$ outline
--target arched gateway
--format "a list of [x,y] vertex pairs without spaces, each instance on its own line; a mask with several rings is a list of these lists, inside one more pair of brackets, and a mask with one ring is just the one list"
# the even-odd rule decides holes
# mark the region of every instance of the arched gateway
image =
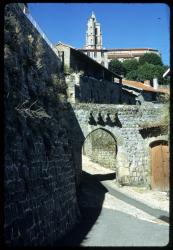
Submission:
[[83,154],[89,157],[92,161],[100,164],[101,166],[109,168],[114,169],[116,168],[116,164],[115,164],[117,152],[117,143],[114,137],[108,130],[100,128],[98,128],[89,133],[84,142],[83,147]]

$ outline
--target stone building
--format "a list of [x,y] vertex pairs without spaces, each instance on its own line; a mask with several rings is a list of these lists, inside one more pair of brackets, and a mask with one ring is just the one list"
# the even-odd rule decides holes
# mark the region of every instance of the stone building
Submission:
[[121,93],[121,86],[122,77],[110,71],[102,65],[96,61],[81,52],[70,46],[62,43],[59,43],[55,46],[59,54],[61,51],[61,58],[64,68],[66,75],[67,88],[69,101],[73,103],[78,102],[106,103],[120,103]]
[[[76,172],[81,174],[81,152],[91,158],[91,160],[97,162],[105,167],[116,169],[115,170],[118,182],[124,185],[142,185],[161,190],[168,190],[168,141],[166,132],[162,130],[162,104],[159,103],[159,96],[166,94],[166,90],[156,88],[157,86],[152,87],[148,81],[144,83],[122,79],[91,58],[68,45],[60,43],[56,45],[56,49],[61,51],[62,55],[61,59],[69,70],[66,75],[66,79],[68,96],[68,100],[73,107],[74,115],[71,119],[71,140],[73,143],[73,153],[75,160]],[[157,158],[164,159],[164,163],[160,159],[160,170],[162,176],[162,164],[166,164],[165,166],[166,176],[164,180],[158,180],[155,174],[155,168],[157,164],[155,161],[155,154],[157,154]],[[119,81],[115,81],[115,77],[119,79]]]
[[78,49],[103,65],[108,68],[108,65],[110,61],[114,59],[118,59],[119,61],[123,61],[127,59],[137,59],[137,60],[143,55],[146,53],[154,53],[160,56],[161,55],[159,51],[155,49],[147,48],[109,48],[107,49],[103,48],[101,25],[96,21],[96,17],[93,12],[91,16],[89,19],[87,24],[86,39],[86,43],[83,49]]
[[61,51],[61,57],[64,67],[65,72],[68,73],[72,72],[72,71],[76,72],[83,71],[84,75],[86,76],[90,76],[95,77],[95,78],[100,80],[101,79],[107,80],[113,82],[121,82],[122,77],[119,75],[112,72],[102,65],[96,61],[84,54],[82,52],[75,48],[69,45],[60,42],[55,45],[55,49],[56,48],[59,55]]
[[64,70],[66,71],[66,80],[68,87],[68,93],[69,101],[74,103],[77,102],[107,103],[118,104],[140,104],[146,102],[159,102],[160,95],[164,94],[169,90],[157,89],[155,85],[153,88],[147,80],[144,84],[141,82],[131,81],[123,79],[118,75],[110,71],[105,67],[96,61],[75,48],[65,44],[59,42],[56,46],[59,55],[61,53],[61,59],[64,66]]
[[[169,96],[169,90],[164,88],[159,88],[157,84],[156,85],[154,80],[154,86],[151,86],[151,84],[149,80],[144,81],[144,83],[140,82],[123,79],[122,80],[122,99],[121,97],[122,103],[127,103],[127,100],[130,102],[128,103],[131,104],[141,104],[145,102],[161,103],[161,98],[164,96]],[[129,98],[127,99],[127,94]]]

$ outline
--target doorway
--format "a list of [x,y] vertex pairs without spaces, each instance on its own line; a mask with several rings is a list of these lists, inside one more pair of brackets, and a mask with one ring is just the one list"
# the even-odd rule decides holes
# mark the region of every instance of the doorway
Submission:
[[151,186],[153,190],[166,191],[170,190],[169,189],[169,150],[168,143],[165,141],[157,141],[150,144],[151,158]]

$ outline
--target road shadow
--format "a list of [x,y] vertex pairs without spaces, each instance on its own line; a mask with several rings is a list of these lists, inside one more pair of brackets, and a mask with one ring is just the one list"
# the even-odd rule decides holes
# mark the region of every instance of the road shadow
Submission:
[[100,181],[108,180],[112,180],[116,179],[116,173],[114,172],[115,173],[103,174],[97,174],[93,175],[95,180]]
[[112,174],[104,174],[103,176],[99,175],[92,175],[82,171],[82,180],[77,190],[77,196],[80,210],[81,214],[81,218],[80,222],[76,225],[74,229],[72,230],[62,238],[55,243],[55,246],[80,246],[80,243],[87,238],[86,236],[96,222],[101,212],[103,203],[105,197],[105,193],[109,192],[108,191],[99,181],[101,179],[108,180],[112,178]]
[[159,219],[167,223],[171,222],[170,221],[169,217],[167,216],[161,216],[157,219]]

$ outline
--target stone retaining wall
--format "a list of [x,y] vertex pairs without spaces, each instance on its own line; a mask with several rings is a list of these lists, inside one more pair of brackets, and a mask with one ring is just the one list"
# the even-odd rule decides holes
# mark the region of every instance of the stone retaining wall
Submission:
[[5,243],[10,246],[36,246],[51,245],[59,238],[71,229],[75,225],[79,218],[79,211],[76,197],[75,168],[72,152],[72,146],[70,141],[68,120],[70,108],[67,104],[66,86],[63,75],[61,71],[61,63],[59,59],[27,18],[16,4],[7,4],[5,10],[5,52],[4,56],[5,74],[5,152],[4,185],[5,196],[4,213],[4,231]]

